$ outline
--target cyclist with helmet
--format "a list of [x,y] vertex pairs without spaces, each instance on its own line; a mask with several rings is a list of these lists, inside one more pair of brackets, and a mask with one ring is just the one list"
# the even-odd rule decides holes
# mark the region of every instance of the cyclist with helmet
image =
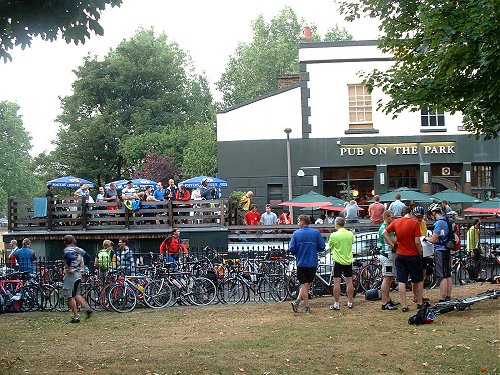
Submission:
[[434,244],[434,252],[436,278],[440,280],[440,301],[449,301],[451,298],[452,287],[451,270],[451,252],[446,248],[445,243],[448,237],[449,229],[449,220],[443,213],[442,207],[437,202],[430,205],[428,212],[428,217],[434,220],[435,223],[432,236],[428,237],[428,236],[423,239]]

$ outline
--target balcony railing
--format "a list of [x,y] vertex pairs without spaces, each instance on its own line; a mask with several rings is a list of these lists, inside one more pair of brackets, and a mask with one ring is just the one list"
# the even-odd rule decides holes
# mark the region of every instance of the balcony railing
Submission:
[[137,210],[128,209],[123,203],[118,204],[105,202],[89,203],[82,198],[64,197],[56,198],[10,198],[8,206],[8,231],[38,231],[42,230],[57,231],[128,229],[135,229],[197,226],[226,226],[230,218],[228,199],[177,201],[142,202]]

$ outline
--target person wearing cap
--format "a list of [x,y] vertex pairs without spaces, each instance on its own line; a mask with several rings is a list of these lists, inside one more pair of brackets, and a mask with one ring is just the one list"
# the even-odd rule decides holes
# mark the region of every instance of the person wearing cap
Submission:
[[451,277],[451,252],[446,248],[445,243],[448,237],[449,230],[448,223],[448,218],[443,214],[443,210],[439,204],[431,204],[429,208],[428,217],[436,221],[435,222],[432,236],[428,237],[429,236],[424,237],[424,240],[434,244],[435,273],[437,278],[440,280],[440,301],[448,301],[451,299],[452,285],[453,285]]
[[215,197],[215,188],[213,187],[209,188],[208,185],[209,180],[208,178],[204,178],[200,187],[200,194],[202,198],[207,200],[214,199]]

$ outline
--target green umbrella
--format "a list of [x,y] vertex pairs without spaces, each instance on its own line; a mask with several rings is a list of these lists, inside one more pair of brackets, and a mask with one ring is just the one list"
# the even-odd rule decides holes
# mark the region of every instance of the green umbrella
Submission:
[[445,190],[430,196],[430,198],[435,199],[441,201],[445,200],[451,203],[479,203],[483,201],[476,198],[460,192],[450,189]]
[[280,206],[303,207],[309,207],[329,206],[332,204],[329,199],[329,198],[323,195],[313,191],[299,196],[292,199],[286,202],[279,203]]
[[[380,196],[380,202],[391,202],[395,200],[396,194],[401,194],[401,201],[409,201],[422,202],[431,203],[431,197],[418,191],[409,188],[403,187],[381,195]],[[369,201],[373,203],[373,198]]]
[[492,199],[465,209],[464,211],[468,212],[472,212],[489,213],[500,214],[500,198],[497,197]]

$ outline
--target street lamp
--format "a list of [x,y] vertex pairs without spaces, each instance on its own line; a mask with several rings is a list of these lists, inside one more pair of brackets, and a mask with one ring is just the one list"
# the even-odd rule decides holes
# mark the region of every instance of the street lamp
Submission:
[[[290,134],[293,130],[290,128],[285,128],[284,131],[286,133],[287,141],[287,166],[288,188],[288,200],[292,200],[292,186],[291,165],[290,144]],[[293,208],[294,207],[290,206],[290,215],[293,221]]]

